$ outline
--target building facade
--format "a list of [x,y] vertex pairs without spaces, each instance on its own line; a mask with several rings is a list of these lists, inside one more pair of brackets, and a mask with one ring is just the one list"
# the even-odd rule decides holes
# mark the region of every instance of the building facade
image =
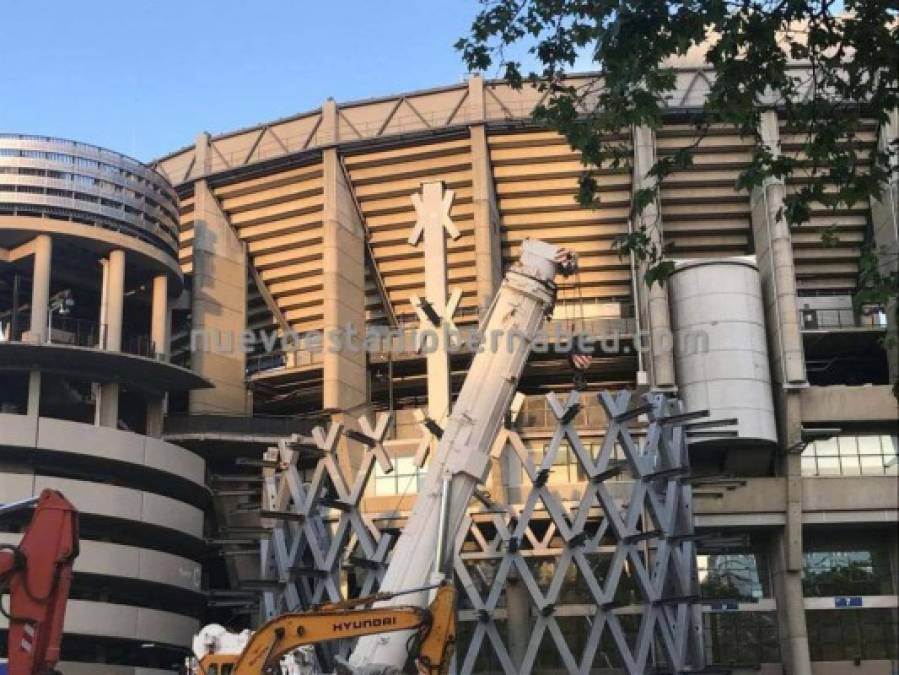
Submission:
[[[259,577],[260,467],[264,448],[330,418],[352,427],[360,414],[389,410],[395,415],[385,443],[397,468],[389,474],[376,468],[363,507],[378,525],[400,526],[417,490],[421,470],[413,462],[425,416],[440,423],[465,376],[471,352],[421,354],[402,336],[437,316],[461,329],[476,326],[525,237],[542,238],[578,251],[581,272],[559,288],[559,301],[547,324],[551,348],[567,332],[602,338],[584,375],[590,400],[579,415],[592,430],[583,440],[598,447],[604,423],[594,392],[604,389],[649,389],[679,394],[688,403],[738,419],[736,436],[703,438],[691,445],[696,517],[707,661],[741,673],[889,673],[897,657],[897,518],[896,362],[883,340],[895,330],[894,315],[879,307],[855,307],[862,252],[872,245],[897,249],[897,185],[885,186],[882,200],[833,210],[813,207],[811,222],[791,232],[779,214],[783,201],[802,181],[768,182],[750,193],[736,189],[735,180],[759,141],[782,153],[802,153],[802,139],[789,135],[775,111],[765,112],[756,137],[714,124],[690,167],[670,177],[641,218],[681,266],[669,286],[646,288],[638,264],[613,250],[614,239],[628,231],[632,192],[646,185],[654,159],[690,144],[711,74],[696,64],[683,63],[665,121],[659,129],[635,128],[623,139],[634,147],[633,167],[598,170],[600,208],[585,210],[574,201],[582,163],[563,138],[531,122],[541,93],[475,77],[460,85],[347,104],[328,100],[315,111],[220,136],[199,135],[194,144],[156,161],[153,169],[175,187],[179,202],[177,244],[156,245],[165,264],[170,303],[171,359],[153,366],[192,373],[199,381],[156,389],[171,392],[162,430],[151,400],[141,438],[205,458],[209,488],[206,586],[211,616],[235,626],[251,622]],[[535,458],[541,457],[555,426],[543,394],[572,388],[572,376],[561,348],[533,354],[518,385],[524,399],[512,424]],[[718,318],[707,311],[708,349],[692,361],[679,338],[697,307],[714,308],[715,283],[676,280],[714,267],[723,286],[745,273],[753,312],[731,317],[739,343],[723,349],[713,341]],[[562,499],[576,500],[586,480],[573,453],[561,452],[549,479]],[[511,463],[498,463],[487,484],[491,494],[518,505],[527,489]],[[373,328],[394,333],[369,349],[324,350],[320,343],[335,333],[364,335]],[[857,136],[860,152],[896,141],[896,115],[888,125],[864,124]],[[139,306],[141,285],[160,277],[160,268],[127,251],[136,275],[126,298]],[[423,209],[443,209],[439,235],[415,232]],[[19,412],[32,410],[34,374],[21,375]],[[349,471],[358,468],[360,452],[348,440],[338,454]],[[165,480],[152,484],[169,500],[188,496]],[[540,656],[538,672],[559,672],[551,650]],[[109,414],[98,414],[92,433],[112,433]],[[579,628],[573,620],[565,625],[573,650]],[[97,249],[96,259],[113,260],[111,245]],[[187,644],[148,635],[139,642]],[[824,230],[836,232],[836,246],[821,241]],[[6,214],[8,192],[0,188],[0,206]],[[751,376],[735,371],[736,362],[747,363]],[[176,554],[196,561],[187,545]],[[205,508],[194,492],[190,509]],[[42,416],[19,414],[15,424]],[[485,656],[484,672],[497,667]]]
[[[678,68],[678,86],[661,129],[632,129],[633,168],[599,171],[600,208],[578,208],[574,198],[581,162],[560,136],[534,126],[529,117],[541,94],[474,77],[461,85],[341,106],[328,99],[320,110],[214,138],[202,133],[194,145],[157,161],[156,167],[176,185],[182,200],[180,261],[186,273],[199,271],[226,256],[248,280],[245,304],[235,308],[232,328],[302,336],[353,326],[360,332],[378,324],[402,330],[420,325],[415,298],[426,298],[441,316],[461,328],[476,323],[525,237],[544,238],[577,250],[582,268],[574,283],[563,286],[551,322],[583,333],[624,336],[620,345],[597,350],[586,378],[591,389],[645,386],[686,396],[699,370],[711,377],[715,355],[699,360],[688,373],[686,362],[660,344],[679,319],[673,289],[645,288],[633,263],[612,250],[613,238],[628,231],[631,193],[646,182],[652,161],[692,142],[691,116],[701,107],[711,73],[687,62]],[[870,245],[896,247],[896,186],[885,186],[883,201],[838,209],[814,208],[810,222],[792,233],[778,215],[783,199],[802,181],[771,182],[749,194],[733,187],[757,140],[715,125],[699,147],[694,166],[671,177],[642,218],[676,260],[717,260],[751,256],[758,273],[762,366],[769,411],[765,434],[742,428],[735,442],[698,443],[692,452],[695,471],[708,476],[696,485],[697,525],[710,536],[699,558],[710,663],[793,673],[888,672],[895,655],[896,606],[896,403],[889,388],[896,371],[882,345],[890,326],[881,307],[854,308],[861,252]],[[206,378],[227,378],[229,395],[199,391],[205,410],[238,415],[334,415],[348,420],[361,410],[394,410],[397,419],[391,439],[398,470],[376,474],[365,504],[370,513],[403,518],[421,475],[411,459],[421,429],[412,412],[419,408],[439,421],[465,373],[470,356],[424,357],[400,344],[369,351],[367,362],[293,344],[294,349],[258,350],[198,371]],[[553,422],[540,394],[572,386],[564,358],[543,354],[532,356],[519,387],[528,396],[515,424],[537,457],[546,443]],[[423,201],[432,182],[440,182],[454,228],[436,248],[410,238],[418,216],[412,195]],[[799,154],[802,147],[773,112],[764,114],[758,138],[780,152]],[[862,151],[895,139],[895,117],[892,126],[866,125],[857,136]],[[578,465],[573,456],[550,477],[562,493],[579,491]],[[518,475],[493,475],[490,485],[515,503]],[[737,380],[722,383],[718,394],[753,405]],[[650,348],[638,354],[626,348],[633,333],[649,333]],[[825,246],[820,233],[833,226],[839,244]],[[216,251],[209,239],[229,243]],[[237,543],[230,559],[241,559]]]

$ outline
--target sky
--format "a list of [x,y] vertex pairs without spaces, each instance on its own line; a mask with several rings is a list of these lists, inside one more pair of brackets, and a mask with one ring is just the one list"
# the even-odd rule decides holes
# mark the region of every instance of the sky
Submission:
[[319,107],[326,97],[349,101],[456,83],[465,77],[466,69],[452,44],[467,31],[478,7],[476,0],[180,0],[84,0],[77,2],[42,0],[4,0],[0,14],[0,131],[56,136],[97,144],[148,161],[192,143],[198,132],[219,133],[253,125]]

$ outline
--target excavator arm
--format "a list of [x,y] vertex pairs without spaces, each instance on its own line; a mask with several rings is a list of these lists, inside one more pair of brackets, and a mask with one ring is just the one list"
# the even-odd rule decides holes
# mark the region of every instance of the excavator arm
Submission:
[[455,613],[456,591],[452,586],[445,584],[439,587],[429,608],[401,606],[380,608],[347,609],[345,604],[325,605],[309,612],[285,614],[272,619],[257,630],[240,655],[210,654],[200,659],[199,675],[221,675],[226,672],[232,675],[261,675],[277,664],[282,656],[300,647],[333,640],[405,630],[417,631],[420,641],[417,648],[413,649],[419,671],[424,675],[438,675],[447,672],[455,640]]
[[7,587],[10,595],[9,611],[0,606],[9,623],[9,675],[51,675],[59,659],[65,610],[72,578],[73,561],[78,554],[78,511],[58,491],[47,489],[37,498],[0,507],[0,516],[35,506],[34,515],[18,546],[5,546],[0,549],[0,595]]

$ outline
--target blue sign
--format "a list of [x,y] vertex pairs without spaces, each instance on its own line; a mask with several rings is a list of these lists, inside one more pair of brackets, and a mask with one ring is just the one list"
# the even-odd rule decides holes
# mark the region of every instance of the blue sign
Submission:
[[863,606],[863,600],[861,596],[840,596],[834,598],[834,604],[835,608],[854,608]]
[[739,607],[738,602],[732,601],[723,601],[719,602],[713,602],[709,604],[711,611],[737,611]]

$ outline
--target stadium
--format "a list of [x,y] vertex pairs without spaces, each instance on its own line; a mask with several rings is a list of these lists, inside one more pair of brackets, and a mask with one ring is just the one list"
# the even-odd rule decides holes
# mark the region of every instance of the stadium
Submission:
[[[395,341],[424,324],[430,312],[459,328],[477,326],[527,239],[541,239],[577,252],[578,274],[563,280],[546,329],[605,338],[580,371],[579,441],[596,456],[611,420],[596,394],[604,389],[678,394],[687,407],[738,420],[732,433],[697,436],[689,443],[704,661],[735,673],[781,673],[784,664],[810,663],[813,674],[888,673],[896,650],[897,500],[896,365],[882,345],[893,326],[881,306],[854,306],[863,250],[897,244],[897,187],[888,185],[882,201],[813,210],[810,222],[791,232],[779,213],[786,195],[802,187],[799,179],[739,191],[734,183],[754,151],[756,137],[713,123],[691,165],[668,179],[642,220],[678,265],[668,285],[646,288],[639,262],[618,253],[613,242],[632,228],[631,195],[649,183],[652,162],[691,143],[712,74],[698,62],[677,64],[677,85],[660,128],[635,127],[620,141],[633,147],[633,166],[598,169],[599,207],[585,210],[575,202],[583,163],[564,138],[532,121],[542,92],[473,76],[456,85],[349,103],[326,99],[319,109],[220,135],[198,134],[193,143],[147,165],[83,144],[28,136],[0,135],[0,300],[2,393],[0,486],[19,497],[53,484],[77,501],[83,514],[82,547],[66,630],[63,672],[138,675],[174,672],[203,620],[239,628],[255,625],[268,602],[282,602],[297,581],[266,569],[265,544],[274,529],[264,507],[267,449],[293,443],[333,420],[358,431],[362,415],[391,414],[382,438],[394,470],[371,465],[357,509],[381,533],[402,528],[426,471],[413,459],[430,422],[442,425],[472,363],[470,350],[425,354]],[[510,583],[493,620],[507,657],[494,645],[472,660],[473,672],[502,672],[526,662],[531,673],[560,673],[561,642],[578,655],[591,648],[590,673],[624,672],[608,643],[586,641],[583,625],[597,611],[572,572],[557,590],[555,631],[537,655],[527,654],[530,629],[542,609],[523,584]],[[553,449],[548,485],[565,507],[579,503],[590,482],[574,444],[553,441],[559,422],[546,394],[566,395],[574,387],[569,359],[561,348],[532,354],[515,386],[520,395],[506,421],[537,465]],[[521,509],[534,488],[519,465],[503,456],[492,464],[484,498]],[[377,349],[346,351],[290,347],[286,336],[327,335],[348,329],[394,331]],[[549,511],[536,508],[532,527],[547,537],[528,564],[536,578],[554,576],[560,548]],[[774,151],[798,155],[804,146],[771,111],[764,113],[758,136]],[[896,142],[896,115],[888,125],[866,124],[855,137],[861,152]],[[696,356],[677,338],[697,324],[728,344]],[[341,467],[352,476],[365,464],[364,431],[336,449]],[[421,210],[436,204],[444,209],[446,236],[415,238]],[[463,606],[460,616],[460,664],[480,620],[475,606]],[[300,451],[296,470],[309,484],[321,453]],[[473,533],[461,545],[482,574],[490,556],[478,557]],[[221,348],[221,338],[251,332],[248,349]],[[4,523],[0,542],[16,542],[17,525]],[[613,479],[622,491],[630,480],[625,470]],[[515,602],[527,618],[510,618]]]

